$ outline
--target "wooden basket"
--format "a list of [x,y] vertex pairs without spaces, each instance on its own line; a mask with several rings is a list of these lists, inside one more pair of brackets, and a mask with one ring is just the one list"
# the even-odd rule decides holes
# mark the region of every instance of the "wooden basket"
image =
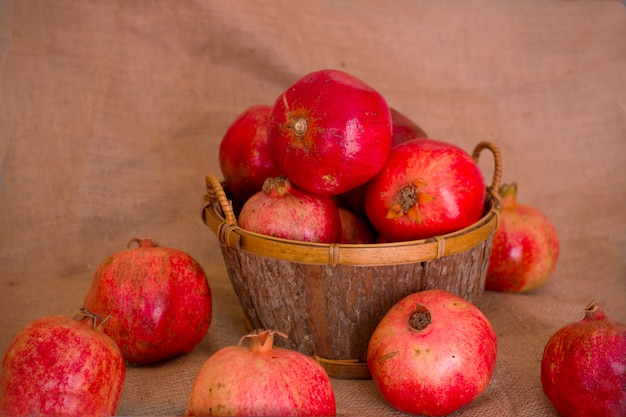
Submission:
[[473,151],[473,158],[477,161],[482,150],[489,149],[495,158],[493,180],[488,189],[484,216],[475,224],[456,232],[423,240],[376,244],[320,244],[288,240],[251,232],[238,227],[233,208],[220,183],[214,176],[208,175],[203,217],[205,224],[213,230],[219,240],[230,279],[244,311],[249,329],[272,329],[287,333],[289,339],[276,340],[277,344],[313,356],[323,365],[330,376],[340,378],[369,378],[365,353],[371,334],[382,317],[399,300],[416,291],[437,288],[452,292],[473,303],[483,294],[492,240],[498,224],[499,210],[498,190],[501,176],[501,157],[498,148],[490,142],[480,142]]

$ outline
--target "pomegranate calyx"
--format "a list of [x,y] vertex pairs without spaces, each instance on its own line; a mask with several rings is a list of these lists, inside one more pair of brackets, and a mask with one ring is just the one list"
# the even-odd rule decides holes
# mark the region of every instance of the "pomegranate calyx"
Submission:
[[499,189],[499,193],[501,198],[502,208],[511,209],[515,208],[516,204],[517,192],[518,188],[516,183],[515,182],[508,184],[502,184]]
[[432,320],[430,311],[424,306],[420,304],[418,304],[411,313],[408,318],[409,328],[413,331],[420,332],[426,329],[430,325]]
[[149,237],[136,237],[132,239],[127,243],[127,247],[130,248],[133,243],[137,243],[139,248],[140,247],[159,247],[160,245],[158,242],[153,239]]
[[94,330],[101,331],[106,323],[111,317],[111,314],[103,318],[102,316],[87,309],[81,306],[78,313],[74,316],[74,320],[81,321],[84,319],[88,319],[91,321],[91,325]]
[[272,350],[274,337],[277,334],[284,338],[289,338],[286,334],[279,331],[262,329],[257,329],[241,337],[238,343],[238,346],[242,346],[244,340],[249,338],[249,346],[252,351],[260,353],[264,352],[268,352]]
[[606,317],[605,313],[600,305],[596,299],[592,299],[585,308],[585,315],[584,320],[596,320],[605,319]]
[[292,188],[292,186],[289,180],[286,176],[279,176],[277,177],[270,177],[265,180],[262,188],[264,192],[270,196],[275,197],[283,197],[289,194]]
[[386,216],[387,219],[396,219],[406,214],[411,220],[420,223],[422,222],[422,216],[420,210],[420,206],[434,200],[433,196],[418,189],[426,184],[420,178],[410,183],[405,185],[399,189],[394,198]]

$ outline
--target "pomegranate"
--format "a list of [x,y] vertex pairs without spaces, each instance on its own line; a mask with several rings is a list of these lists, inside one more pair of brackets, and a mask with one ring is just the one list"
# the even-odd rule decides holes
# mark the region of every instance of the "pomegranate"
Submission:
[[148,364],[188,353],[202,340],[208,329],[212,318],[212,302],[210,286],[201,265],[186,253],[175,249],[163,247],[150,238],[135,238],[130,241],[127,246],[137,243],[138,247],[118,252],[104,260],[96,270],[91,287],[84,301],[84,308],[112,316],[104,330],[120,347],[127,361],[136,364]]
[[9,346],[2,362],[2,378],[0,382],[0,415],[15,416],[32,415],[79,416],[109,416],[115,414],[119,404],[126,373],[124,359],[118,346],[101,330],[107,320],[83,309],[75,318],[59,315],[43,317],[32,322],[18,333]]
[[367,364],[376,387],[383,397],[391,406],[408,413],[430,416],[438,416],[450,413],[471,402],[485,390],[489,383],[495,367],[497,350],[496,335],[489,321],[477,307],[465,300],[444,290],[426,290],[408,295],[392,307],[379,323],[372,335],[367,349]]
[[340,241],[341,235],[341,221],[336,203],[329,197],[316,195],[305,191],[293,185],[287,177],[281,175],[280,177],[268,178],[263,185],[263,190],[250,197],[242,207],[238,221],[240,227],[249,231],[286,239],[310,242],[325,243],[335,243]]
[[309,192],[322,195],[337,195],[365,183],[375,175],[383,165],[390,151],[392,126],[389,107],[381,94],[354,76],[338,70],[322,70],[306,74],[278,96],[272,108],[269,123],[269,142],[271,151],[277,166],[295,185]]
[[[187,416],[213,415],[218,416],[334,416],[336,412],[335,396],[330,379],[320,364],[310,357],[293,350],[272,346],[275,333],[285,337],[283,333],[267,330],[258,330],[242,337],[238,345],[222,348],[209,357],[198,373],[193,384],[186,413]],[[241,346],[245,339],[249,339],[249,347]]]
[[265,105],[254,105],[245,110],[232,122],[221,141],[219,149],[219,164],[226,185],[234,198],[238,201],[243,203],[252,195],[261,190],[264,180],[269,177],[275,177],[281,175],[273,160],[268,143],[268,123],[271,106]]
[[392,148],[388,159],[384,166],[368,186],[365,198],[365,206],[368,217],[377,231],[392,241],[401,241],[428,238],[453,232],[469,226],[479,220],[483,214],[486,192],[485,181],[477,164],[468,153],[459,147],[449,143],[425,138],[409,140]]
[[392,123],[392,147],[401,143],[417,138],[427,138],[428,136],[425,131],[412,120],[394,108],[390,108]]
[[341,221],[342,233],[340,243],[359,244],[370,244],[375,242],[374,235],[368,223],[358,215],[350,210],[339,206],[339,213]]
[[565,325],[550,337],[546,344],[541,363],[541,382],[544,391],[558,413],[563,417],[581,417],[585,416],[620,417],[626,416],[626,324],[620,323],[608,318],[597,301],[593,300],[586,306],[584,318],[580,321]]
[[494,237],[485,286],[489,290],[507,292],[524,292],[536,289],[544,285],[554,272],[557,264],[559,253],[559,241],[557,231],[546,215],[533,206],[516,203],[517,185],[514,183],[509,185],[503,185],[499,190],[502,200],[499,224]]

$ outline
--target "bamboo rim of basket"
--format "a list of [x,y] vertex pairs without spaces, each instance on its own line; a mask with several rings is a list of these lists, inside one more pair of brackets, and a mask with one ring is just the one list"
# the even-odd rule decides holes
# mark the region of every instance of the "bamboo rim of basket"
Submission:
[[248,231],[238,226],[232,205],[218,179],[212,173],[206,176],[207,193],[205,197],[206,204],[203,210],[203,220],[213,231],[222,245],[259,255],[294,262],[335,266],[339,265],[370,266],[395,265],[427,261],[463,252],[487,240],[497,230],[500,207],[500,198],[498,193],[502,172],[501,154],[497,146],[490,142],[479,142],[473,150],[472,157],[477,162],[482,151],[488,149],[494,157],[493,180],[487,188],[486,214],[475,223],[463,229],[447,234],[427,239],[397,242],[368,244],[344,244],[338,243],[326,244],[297,241],[279,238]]

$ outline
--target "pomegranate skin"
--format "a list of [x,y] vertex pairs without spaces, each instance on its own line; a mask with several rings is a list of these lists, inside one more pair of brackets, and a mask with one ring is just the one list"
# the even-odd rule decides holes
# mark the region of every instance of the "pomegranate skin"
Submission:
[[389,108],[383,96],[364,82],[349,74],[336,70],[322,70],[306,74],[278,96],[270,114],[268,142],[276,165],[295,185],[309,192],[321,195],[337,195],[365,183],[375,175],[384,163],[391,147],[392,122]]
[[225,183],[235,199],[242,204],[252,195],[261,190],[266,178],[278,176],[282,174],[273,161],[268,142],[268,125],[271,106],[267,105],[254,105],[245,110],[232,122],[221,141],[219,151],[219,162],[221,171],[224,176]]
[[318,243],[335,243],[340,241],[342,232],[341,220],[338,208],[331,197],[316,195],[300,189],[292,184],[288,178],[283,176],[266,179],[263,189],[248,199],[242,208],[237,222],[241,228],[253,232],[286,239]]
[[90,319],[78,320],[68,316],[56,315],[41,318],[32,322],[18,333],[9,346],[2,362],[2,378],[0,382],[0,415],[12,416],[25,415],[87,416],[114,416],[119,404],[126,373],[124,359],[118,346],[98,328],[94,328]]
[[120,347],[127,361],[139,365],[152,363],[188,353],[201,341],[208,330],[212,319],[212,302],[210,286],[201,265],[185,252],[160,246],[154,240],[147,238],[137,238],[130,241],[128,247],[134,242],[139,243],[138,247],[117,252],[103,261],[95,272],[91,287],[83,303],[85,308],[112,316],[104,330]]
[[497,348],[496,334],[489,321],[477,307],[463,299],[446,291],[437,289],[421,291],[407,296],[392,307],[379,323],[371,337],[367,352],[367,362],[374,384],[382,396],[391,406],[408,413],[430,416],[439,416],[448,414],[471,402],[483,392],[489,384],[496,364]]
[[267,330],[260,330],[243,337],[250,338],[250,347],[238,345],[222,348],[209,357],[198,373],[193,384],[186,413],[187,416],[332,416],[336,415],[336,406],[334,393],[330,379],[321,365],[311,358],[296,351],[272,346],[274,332]]
[[556,268],[559,256],[559,239],[556,229],[547,216],[534,206],[516,203],[517,185],[514,183],[509,185],[503,185],[500,190],[502,200],[499,224],[494,237],[486,279],[485,289],[489,290],[514,293],[532,291],[544,285],[553,274]]
[[428,136],[424,130],[412,120],[394,108],[390,108],[392,123],[392,147],[401,143],[417,138],[427,138]]
[[541,382],[544,391],[558,413],[563,417],[626,417],[626,324],[617,322],[607,317],[598,303],[593,299],[585,309],[585,316],[582,320],[564,326],[552,335],[546,344],[541,363]]
[[365,209],[368,217],[376,230],[391,241],[402,241],[424,239],[457,231],[469,226],[480,219],[484,210],[486,191],[485,181],[478,165],[466,151],[455,145],[434,139],[418,138],[400,144],[393,147],[383,168],[368,184],[365,196]]

